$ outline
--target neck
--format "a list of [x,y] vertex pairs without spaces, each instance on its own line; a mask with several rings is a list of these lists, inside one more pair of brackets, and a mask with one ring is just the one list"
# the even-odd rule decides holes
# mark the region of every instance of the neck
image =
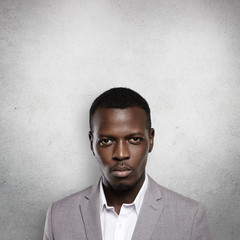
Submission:
[[140,178],[136,184],[130,188],[125,190],[120,190],[112,188],[110,184],[106,184],[103,180],[103,188],[108,206],[113,206],[115,210],[116,213],[119,214],[122,204],[126,203],[128,204],[133,203],[144,182],[145,178],[145,172]]

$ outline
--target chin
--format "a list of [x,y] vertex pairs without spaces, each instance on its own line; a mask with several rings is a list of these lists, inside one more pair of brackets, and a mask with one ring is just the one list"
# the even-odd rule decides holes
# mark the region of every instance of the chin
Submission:
[[125,191],[129,190],[134,186],[127,184],[122,183],[120,184],[111,185],[111,187],[115,190],[121,191]]

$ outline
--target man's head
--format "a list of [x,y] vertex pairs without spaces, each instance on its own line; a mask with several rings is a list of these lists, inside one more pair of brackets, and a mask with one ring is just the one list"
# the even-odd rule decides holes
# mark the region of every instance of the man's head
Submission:
[[154,131],[151,127],[150,110],[146,100],[142,98],[139,94],[129,89],[123,88],[114,88],[105,92],[94,101],[90,110],[90,128],[89,137],[92,151],[98,162],[102,173],[103,181],[104,185],[119,190],[125,190],[130,189],[138,184],[142,184],[145,178],[145,169],[147,161],[148,153],[151,152],[153,145]]
[[151,126],[151,121],[150,110],[149,106],[147,102],[141,95],[134,91],[128,88],[118,87],[120,88],[113,88],[109,90],[106,91],[97,97],[92,104],[89,113],[89,119],[90,131],[93,132],[94,128],[92,122],[93,116],[97,108],[102,107],[108,109],[108,108],[112,108],[123,109],[131,107],[137,107],[141,108],[145,111],[146,117],[146,127],[150,132]]

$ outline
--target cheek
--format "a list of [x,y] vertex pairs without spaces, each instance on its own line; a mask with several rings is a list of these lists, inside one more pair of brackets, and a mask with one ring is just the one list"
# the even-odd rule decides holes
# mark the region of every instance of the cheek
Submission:
[[141,145],[137,146],[132,146],[130,150],[131,151],[131,155],[138,159],[142,159],[148,156],[148,149],[149,147],[147,143],[146,144],[139,146]]
[[112,152],[110,147],[106,148],[103,148],[99,146],[98,145],[95,149],[96,153],[96,157],[100,163],[104,164],[104,165],[111,161],[112,157],[112,153],[110,152]]
[[147,146],[143,148],[135,148],[131,150],[131,155],[133,163],[137,169],[138,168],[141,172],[141,169],[145,168],[146,162],[147,162],[148,152],[148,148]]

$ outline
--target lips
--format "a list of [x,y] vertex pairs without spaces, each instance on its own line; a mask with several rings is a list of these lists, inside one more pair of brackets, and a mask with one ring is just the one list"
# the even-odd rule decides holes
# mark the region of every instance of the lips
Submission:
[[115,177],[122,178],[129,176],[132,173],[133,169],[126,166],[115,166],[117,167],[113,167],[111,170],[112,173]]

